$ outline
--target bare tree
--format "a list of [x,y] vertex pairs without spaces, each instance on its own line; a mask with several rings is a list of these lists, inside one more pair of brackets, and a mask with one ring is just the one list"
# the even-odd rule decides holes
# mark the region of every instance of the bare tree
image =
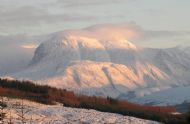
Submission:
[[[7,122],[9,124],[13,124],[12,110],[12,104],[9,104],[8,110],[7,115],[8,113]],[[7,102],[10,103],[10,99],[8,98],[7,97]]]
[[16,113],[17,111],[18,120],[20,120],[22,124],[25,124],[27,120],[26,115],[28,113],[31,111],[28,107],[24,105],[24,101],[25,100],[21,99],[21,103],[18,105],[17,106]]
[[9,124],[13,124],[12,119],[13,119],[12,116],[12,112],[10,108],[9,112],[8,123]]
[[31,124],[32,124],[33,120],[32,116],[31,114],[30,123]]
[[1,97],[0,100],[0,120],[2,123],[3,124],[4,124],[4,119],[6,115],[4,111],[4,110],[6,106],[5,102],[4,101],[4,97]]

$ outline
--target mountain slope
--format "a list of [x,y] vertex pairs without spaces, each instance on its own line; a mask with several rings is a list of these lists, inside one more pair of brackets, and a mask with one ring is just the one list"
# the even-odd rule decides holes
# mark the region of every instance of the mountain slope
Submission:
[[[156,68],[150,65],[146,65],[142,66],[137,63],[135,68],[139,68],[139,70],[135,70],[124,65],[120,64],[115,64],[108,62],[101,62],[85,61],[82,61],[78,62],[74,62],[69,65],[64,72],[64,74],[60,76],[58,76],[44,80],[40,81],[43,85],[43,83],[60,88],[61,87],[69,89],[76,91],[84,92],[86,94],[93,95],[110,96],[115,98],[122,94],[120,93],[125,94],[129,91],[134,90],[140,87],[146,87],[147,85],[145,81],[145,80],[141,74],[142,74],[148,78],[147,81],[155,83],[151,85],[156,85],[157,82],[158,84],[158,80],[163,80],[168,77],[167,76]],[[148,67],[151,71],[151,72],[144,70]],[[138,71],[139,74],[137,74],[133,71]],[[145,72],[140,72],[143,71]]]
[[92,95],[103,96],[110,96],[115,98],[128,99],[133,99],[137,96],[138,97],[150,94],[156,92],[175,87],[190,85],[190,57],[188,53],[179,47],[167,49],[157,49],[143,48],[136,46],[125,39],[121,38],[115,39],[103,39],[98,37],[82,35],[75,32],[59,32],[52,35],[47,41],[43,43],[36,49],[34,57],[27,68],[20,72],[12,75],[13,77],[34,80],[41,84],[46,84],[60,88],[64,88],[72,90],[76,92]]
[[189,92],[190,90],[190,86],[186,86],[188,87],[178,87],[165,90],[159,92],[153,93],[150,95],[148,95],[146,96],[133,99],[133,102],[135,102],[143,104],[160,105],[176,105],[184,103],[188,103],[186,102],[190,101],[190,96]]

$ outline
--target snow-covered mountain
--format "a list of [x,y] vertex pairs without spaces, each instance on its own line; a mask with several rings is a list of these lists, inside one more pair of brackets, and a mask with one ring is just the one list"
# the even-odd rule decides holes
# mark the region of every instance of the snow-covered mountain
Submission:
[[186,86],[186,87],[181,86],[181,87],[172,88],[165,90],[153,93],[149,95],[141,97],[138,97],[132,100],[134,102],[143,104],[158,105],[162,106],[169,105],[178,105],[184,103],[188,103],[190,99],[190,93],[189,95],[190,90],[190,86]]
[[170,89],[175,87],[184,86],[190,86],[190,55],[187,49],[183,49],[178,47],[165,49],[159,49],[143,48],[135,45],[122,37],[103,37],[94,35],[75,31],[65,31],[61,32],[55,33],[44,42],[36,49],[34,57],[27,68],[20,72],[12,75],[13,77],[34,80],[41,84],[47,84],[55,87],[67,89],[84,94],[93,95],[110,96],[115,98],[128,99],[133,99],[136,97],[140,97],[164,90]]

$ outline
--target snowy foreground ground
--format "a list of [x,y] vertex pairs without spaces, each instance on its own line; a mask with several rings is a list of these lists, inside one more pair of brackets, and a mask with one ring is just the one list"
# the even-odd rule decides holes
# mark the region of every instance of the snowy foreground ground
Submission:
[[22,115],[22,110],[23,110],[24,115],[24,119],[23,120],[28,124],[158,124],[158,122],[156,122],[145,120],[140,119],[132,117],[124,116],[117,114],[108,113],[100,112],[93,110],[80,109],[64,107],[61,105],[43,105],[41,104],[28,101],[25,100],[23,101],[24,109],[21,109],[22,107],[22,100],[20,100],[10,99],[5,101],[8,103],[8,108],[4,111],[7,113],[6,122],[13,121],[11,122],[20,124],[22,120],[20,116]]

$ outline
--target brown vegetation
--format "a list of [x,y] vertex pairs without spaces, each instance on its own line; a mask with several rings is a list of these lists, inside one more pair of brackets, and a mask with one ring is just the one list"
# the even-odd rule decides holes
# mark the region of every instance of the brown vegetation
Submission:
[[186,117],[183,115],[172,115],[171,113],[176,111],[175,107],[169,106],[165,107],[155,106],[140,105],[128,102],[129,101],[122,101],[110,98],[110,97],[105,98],[101,97],[91,96],[79,95],[75,95],[73,92],[61,89],[58,89],[47,86],[40,86],[27,81],[14,81],[4,80],[0,79],[0,95],[11,97],[23,98],[43,103],[48,104],[53,104],[54,102],[58,102],[63,103],[64,106],[70,107],[83,108],[90,109],[94,109],[105,112],[119,113],[119,114],[137,117],[140,118],[158,121],[170,124],[184,124],[188,123],[186,121]]

